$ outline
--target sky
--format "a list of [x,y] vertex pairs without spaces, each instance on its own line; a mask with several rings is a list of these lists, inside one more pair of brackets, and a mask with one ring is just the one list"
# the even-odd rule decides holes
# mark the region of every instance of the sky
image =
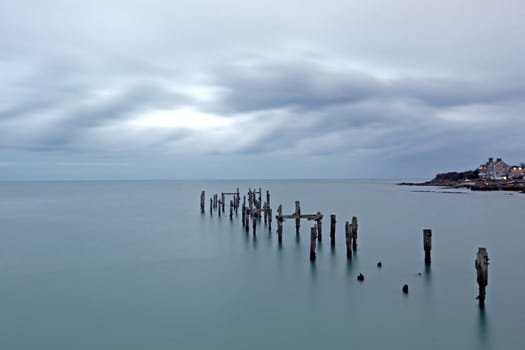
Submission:
[[0,0],[0,180],[178,179],[383,178],[431,178],[436,172],[473,169],[490,157],[501,157],[511,164],[525,162],[525,2],[521,0],[400,0],[326,1],[154,0],[38,0]]

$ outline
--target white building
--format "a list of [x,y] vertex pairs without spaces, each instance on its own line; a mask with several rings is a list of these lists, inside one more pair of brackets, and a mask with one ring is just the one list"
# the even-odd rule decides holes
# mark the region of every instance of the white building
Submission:
[[500,158],[497,158],[495,162],[491,156],[485,164],[480,165],[479,170],[479,178],[487,180],[506,180],[509,176],[510,170],[511,172],[511,167]]

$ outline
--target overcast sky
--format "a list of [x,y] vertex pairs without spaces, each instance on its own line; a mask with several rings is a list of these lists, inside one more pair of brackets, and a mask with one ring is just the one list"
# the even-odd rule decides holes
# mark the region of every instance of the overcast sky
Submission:
[[525,2],[521,0],[380,0],[345,1],[135,0],[38,0],[0,0],[0,179],[129,179],[152,178],[392,178],[432,177],[437,171],[473,169],[490,156],[505,158],[509,163],[525,162]]

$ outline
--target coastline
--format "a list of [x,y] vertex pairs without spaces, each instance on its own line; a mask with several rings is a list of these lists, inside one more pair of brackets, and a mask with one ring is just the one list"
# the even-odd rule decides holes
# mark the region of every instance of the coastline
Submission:
[[474,191],[511,191],[525,193],[525,180],[460,180],[456,181],[450,180],[441,180],[437,181],[434,179],[429,181],[417,183],[418,182],[403,182],[396,184],[403,186],[432,186],[454,188],[465,188]]

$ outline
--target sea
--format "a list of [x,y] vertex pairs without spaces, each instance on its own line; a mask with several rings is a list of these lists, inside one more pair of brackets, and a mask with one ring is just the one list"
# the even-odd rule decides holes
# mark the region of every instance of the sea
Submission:
[[[525,194],[504,192],[474,192],[433,187],[399,186],[392,180],[223,180],[219,181],[142,181],[0,182],[0,350],[28,349],[73,350],[85,349],[411,349],[525,349]],[[280,203],[285,214],[292,214],[297,199],[304,214],[323,212],[323,240],[317,247],[317,260],[312,263],[309,259],[311,222],[303,221],[297,236],[294,219],[285,221],[282,245],[278,243],[275,219],[271,230],[261,220],[254,235],[243,230],[240,216],[209,214],[209,198],[213,193],[234,192],[238,188],[245,195],[250,187],[270,191],[274,216]],[[486,306],[480,310],[474,262],[479,247],[486,247],[490,259]],[[357,250],[350,261],[346,255],[344,225],[355,215],[358,220]],[[429,268],[424,265],[423,229],[432,229],[432,262]],[[329,244],[330,214],[337,215],[335,247]],[[206,190],[206,212],[200,211],[200,192]],[[410,288],[408,294],[401,293],[404,283]],[[365,276],[363,283],[356,280],[359,273]]]

